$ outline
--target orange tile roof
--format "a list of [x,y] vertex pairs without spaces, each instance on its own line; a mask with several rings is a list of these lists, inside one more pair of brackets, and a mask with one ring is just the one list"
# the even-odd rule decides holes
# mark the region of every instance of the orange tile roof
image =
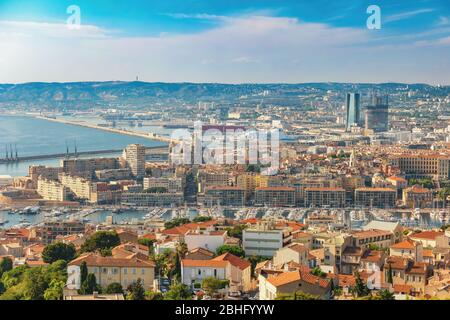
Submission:
[[415,249],[416,245],[415,243],[409,240],[405,240],[405,241],[398,243],[395,244],[390,247],[392,249]]
[[299,244],[294,244],[287,247],[288,248],[299,253],[306,252],[308,251],[307,247],[303,246],[305,245]]
[[312,187],[310,188],[306,188],[305,191],[318,191],[335,192],[345,192],[345,189],[341,188],[329,187]]
[[274,186],[270,187],[260,187],[254,189],[257,191],[293,191],[297,190],[293,187],[281,186]]
[[322,278],[311,274],[309,268],[304,267],[294,271],[284,272],[277,275],[270,275],[267,279],[268,282],[275,286],[280,286],[288,284],[297,281],[302,281],[325,288],[329,285],[330,281],[329,279]]
[[401,177],[396,176],[392,176],[387,178],[388,180],[392,180],[400,182],[402,182],[406,183],[407,181],[407,180]]
[[156,240],[156,234],[152,233],[148,233],[143,235],[139,238],[143,238],[152,240]]
[[382,258],[383,258],[384,252],[379,250],[367,250],[363,255],[361,259],[362,261],[375,262],[381,262]]
[[396,190],[395,189],[387,188],[375,188],[365,187],[363,188],[358,188],[354,191],[361,192],[396,192]]
[[246,260],[240,258],[230,253],[226,253],[213,259],[211,260],[218,261],[226,261],[230,262],[233,266],[237,267],[242,270],[244,270],[252,265]]
[[135,257],[131,258],[125,258],[103,257],[100,255],[93,253],[87,253],[71,261],[68,265],[75,265],[79,266],[83,261],[86,262],[87,266],[110,267],[140,267],[144,268],[155,267],[155,262],[148,260],[142,260]]
[[429,240],[435,240],[436,238],[436,237],[444,235],[444,232],[432,231],[422,231],[422,232],[410,235],[410,238],[415,238]]
[[356,238],[361,238],[374,237],[386,235],[391,235],[392,233],[388,231],[381,230],[375,229],[369,229],[371,230],[357,231],[353,232],[352,235]]
[[224,260],[198,260],[186,259],[182,259],[182,266],[185,267],[201,267],[222,268],[226,268],[229,262]]
[[398,284],[394,284],[393,288],[395,293],[408,293],[408,294],[412,291],[413,287],[409,285]]

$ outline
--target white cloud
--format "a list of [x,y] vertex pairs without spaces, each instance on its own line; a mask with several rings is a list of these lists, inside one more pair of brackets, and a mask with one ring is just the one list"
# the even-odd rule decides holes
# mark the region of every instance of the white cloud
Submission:
[[[124,37],[95,26],[83,26],[81,30],[68,30],[64,24],[53,24],[0,22],[3,33],[0,37],[0,60],[8,62],[0,64],[0,82],[59,81],[134,80],[137,74],[142,81],[157,81],[176,82],[180,81],[241,83],[246,82],[298,82],[321,81],[375,82],[392,81],[415,81],[413,76],[424,82],[429,81],[431,75],[423,74],[424,69],[436,78],[432,64],[437,59],[430,59],[415,66],[416,53],[405,50],[398,54],[398,48],[386,47],[372,43],[376,34],[366,29],[332,27],[326,24],[302,22],[295,18],[254,15],[243,17],[228,17],[224,22],[209,30],[187,34],[165,34],[149,37]],[[449,78],[448,73],[435,81],[443,82]],[[27,35],[14,37],[13,33]],[[438,72],[443,73],[447,69],[441,68]],[[422,74],[427,79],[420,79]],[[2,27],[9,24],[9,28]]]
[[81,25],[79,29],[70,29],[67,24],[61,23],[48,23],[28,21],[16,21],[0,20],[0,28],[2,31],[1,35],[5,37],[9,36],[16,37],[20,36],[25,37],[40,37],[71,38],[75,37],[92,38],[102,38],[107,37],[107,31],[92,25]]
[[406,12],[401,13],[388,16],[385,17],[384,22],[386,23],[403,20],[408,19],[421,14],[434,12],[435,10],[431,8],[427,8],[425,9],[420,9],[412,11]]

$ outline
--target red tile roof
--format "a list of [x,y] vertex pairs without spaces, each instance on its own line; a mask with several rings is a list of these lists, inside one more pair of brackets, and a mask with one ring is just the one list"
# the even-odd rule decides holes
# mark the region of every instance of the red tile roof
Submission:
[[79,266],[83,261],[86,262],[87,266],[110,267],[139,267],[144,268],[155,267],[155,262],[148,260],[142,260],[135,257],[131,258],[125,258],[103,257],[100,255],[93,253],[87,253],[71,261],[68,265],[75,265]]
[[230,253],[226,253],[213,259],[211,260],[218,261],[227,261],[234,266],[240,268],[238,269],[244,270],[252,265],[246,260],[240,258]]
[[415,249],[416,245],[413,241],[409,240],[405,240],[405,241],[398,243],[395,244],[390,247],[392,249]]
[[435,240],[436,238],[436,237],[444,235],[444,232],[432,231],[422,231],[422,232],[410,235],[410,238],[415,238],[427,240]]

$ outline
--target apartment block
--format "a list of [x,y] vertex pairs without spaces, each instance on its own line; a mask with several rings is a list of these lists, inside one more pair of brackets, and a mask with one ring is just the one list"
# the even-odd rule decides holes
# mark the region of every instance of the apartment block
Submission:
[[260,206],[279,207],[284,207],[295,206],[296,202],[296,189],[292,187],[284,187],[280,186],[278,187],[260,187],[256,188],[255,193],[255,204]]
[[70,193],[70,189],[65,186],[58,181],[39,178],[37,182],[37,192],[43,199],[53,201],[64,201],[68,200],[68,197]]
[[305,189],[305,206],[309,207],[313,206],[314,207],[330,206],[331,207],[344,207],[345,203],[346,195],[346,191],[342,188],[338,188],[322,187],[320,188],[309,188]]
[[366,207],[389,208],[395,207],[396,203],[397,192],[395,189],[385,188],[360,188],[355,190],[355,206]]

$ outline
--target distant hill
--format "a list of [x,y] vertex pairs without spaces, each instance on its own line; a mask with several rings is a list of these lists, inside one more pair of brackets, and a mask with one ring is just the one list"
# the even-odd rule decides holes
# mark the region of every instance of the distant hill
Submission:
[[389,93],[401,90],[417,90],[434,94],[450,94],[450,87],[437,87],[424,84],[417,84],[409,85],[398,83],[370,84],[326,83],[280,84],[239,84],[193,83],[162,83],[128,82],[114,81],[116,82],[85,82],[63,83],[35,83],[13,84],[0,84],[0,105],[12,105],[33,106],[42,105],[56,107],[84,107],[133,104],[139,106],[154,103],[195,103],[200,100],[209,101],[223,101],[232,102],[244,96],[257,99],[266,90],[270,90],[270,97],[296,97],[307,94],[325,92],[329,90],[338,90],[343,92],[352,91],[378,90]]

